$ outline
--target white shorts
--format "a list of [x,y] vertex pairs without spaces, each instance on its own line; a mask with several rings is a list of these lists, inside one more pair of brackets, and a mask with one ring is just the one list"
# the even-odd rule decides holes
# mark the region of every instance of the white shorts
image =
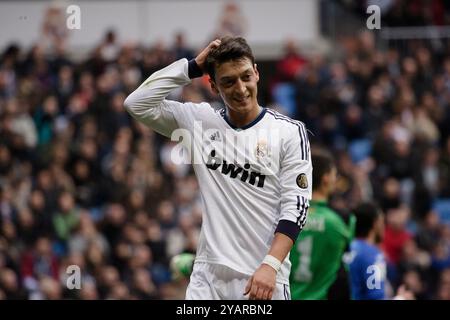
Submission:
[[[250,276],[231,269],[223,265],[200,262],[194,263],[193,271],[190,277],[190,281],[186,293],[186,300],[248,300],[248,295],[244,296],[244,291]],[[276,283],[276,287],[271,300],[291,300],[289,284]]]

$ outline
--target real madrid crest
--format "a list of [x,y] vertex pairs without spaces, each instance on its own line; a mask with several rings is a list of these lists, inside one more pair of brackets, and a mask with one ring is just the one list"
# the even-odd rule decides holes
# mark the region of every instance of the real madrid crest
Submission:
[[305,173],[302,173],[297,176],[296,181],[297,184],[300,188],[304,189],[308,188],[308,182],[307,177]]
[[257,159],[261,159],[267,156],[268,154],[268,149],[267,142],[263,140],[258,142],[256,147],[255,154]]
[[258,162],[267,168],[272,167],[272,163],[271,154],[266,140],[259,140],[255,149],[255,156]]

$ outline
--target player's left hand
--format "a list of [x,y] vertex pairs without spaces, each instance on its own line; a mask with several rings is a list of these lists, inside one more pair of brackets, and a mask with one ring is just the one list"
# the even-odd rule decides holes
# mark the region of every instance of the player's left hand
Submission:
[[262,264],[249,279],[245,289],[244,295],[249,294],[249,300],[271,300],[276,284],[276,271],[270,266],[266,264]]

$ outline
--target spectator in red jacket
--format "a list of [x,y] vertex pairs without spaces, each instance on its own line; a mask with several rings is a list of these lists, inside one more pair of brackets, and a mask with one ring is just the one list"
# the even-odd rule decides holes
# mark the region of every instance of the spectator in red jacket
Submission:
[[24,285],[29,291],[37,290],[39,279],[45,276],[58,280],[58,260],[56,255],[52,251],[51,242],[49,238],[45,236],[40,236],[37,240],[34,248],[30,251],[24,254],[20,266],[22,280]]

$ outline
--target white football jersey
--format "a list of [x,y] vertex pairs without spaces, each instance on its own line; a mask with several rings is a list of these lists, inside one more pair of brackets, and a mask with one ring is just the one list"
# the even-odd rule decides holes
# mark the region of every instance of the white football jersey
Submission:
[[[293,120],[270,109],[261,108],[260,115],[251,123],[243,128],[235,129],[227,121],[225,109],[215,111],[209,103],[182,103],[165,99],[171,91],[191,82],[188,73],[188,60],[182,59],[154,73],[135,91],[125,99],[125,107],[134,118],[175,141],[181,140],[187,150],[199,183],[203,207],[203,216],[201,232],[197,250],[196,261],[225,265],[244,274],[252,275],[260,265],[271,246],[275,230],[280,220],[288,220],[295,223],[302,228],[306,220],[308,201],[311,197],[312,170],[309,144],[305,127],[303,123]],[[289,257],[285,258],[276,281],[288,284],[290,265]]]

